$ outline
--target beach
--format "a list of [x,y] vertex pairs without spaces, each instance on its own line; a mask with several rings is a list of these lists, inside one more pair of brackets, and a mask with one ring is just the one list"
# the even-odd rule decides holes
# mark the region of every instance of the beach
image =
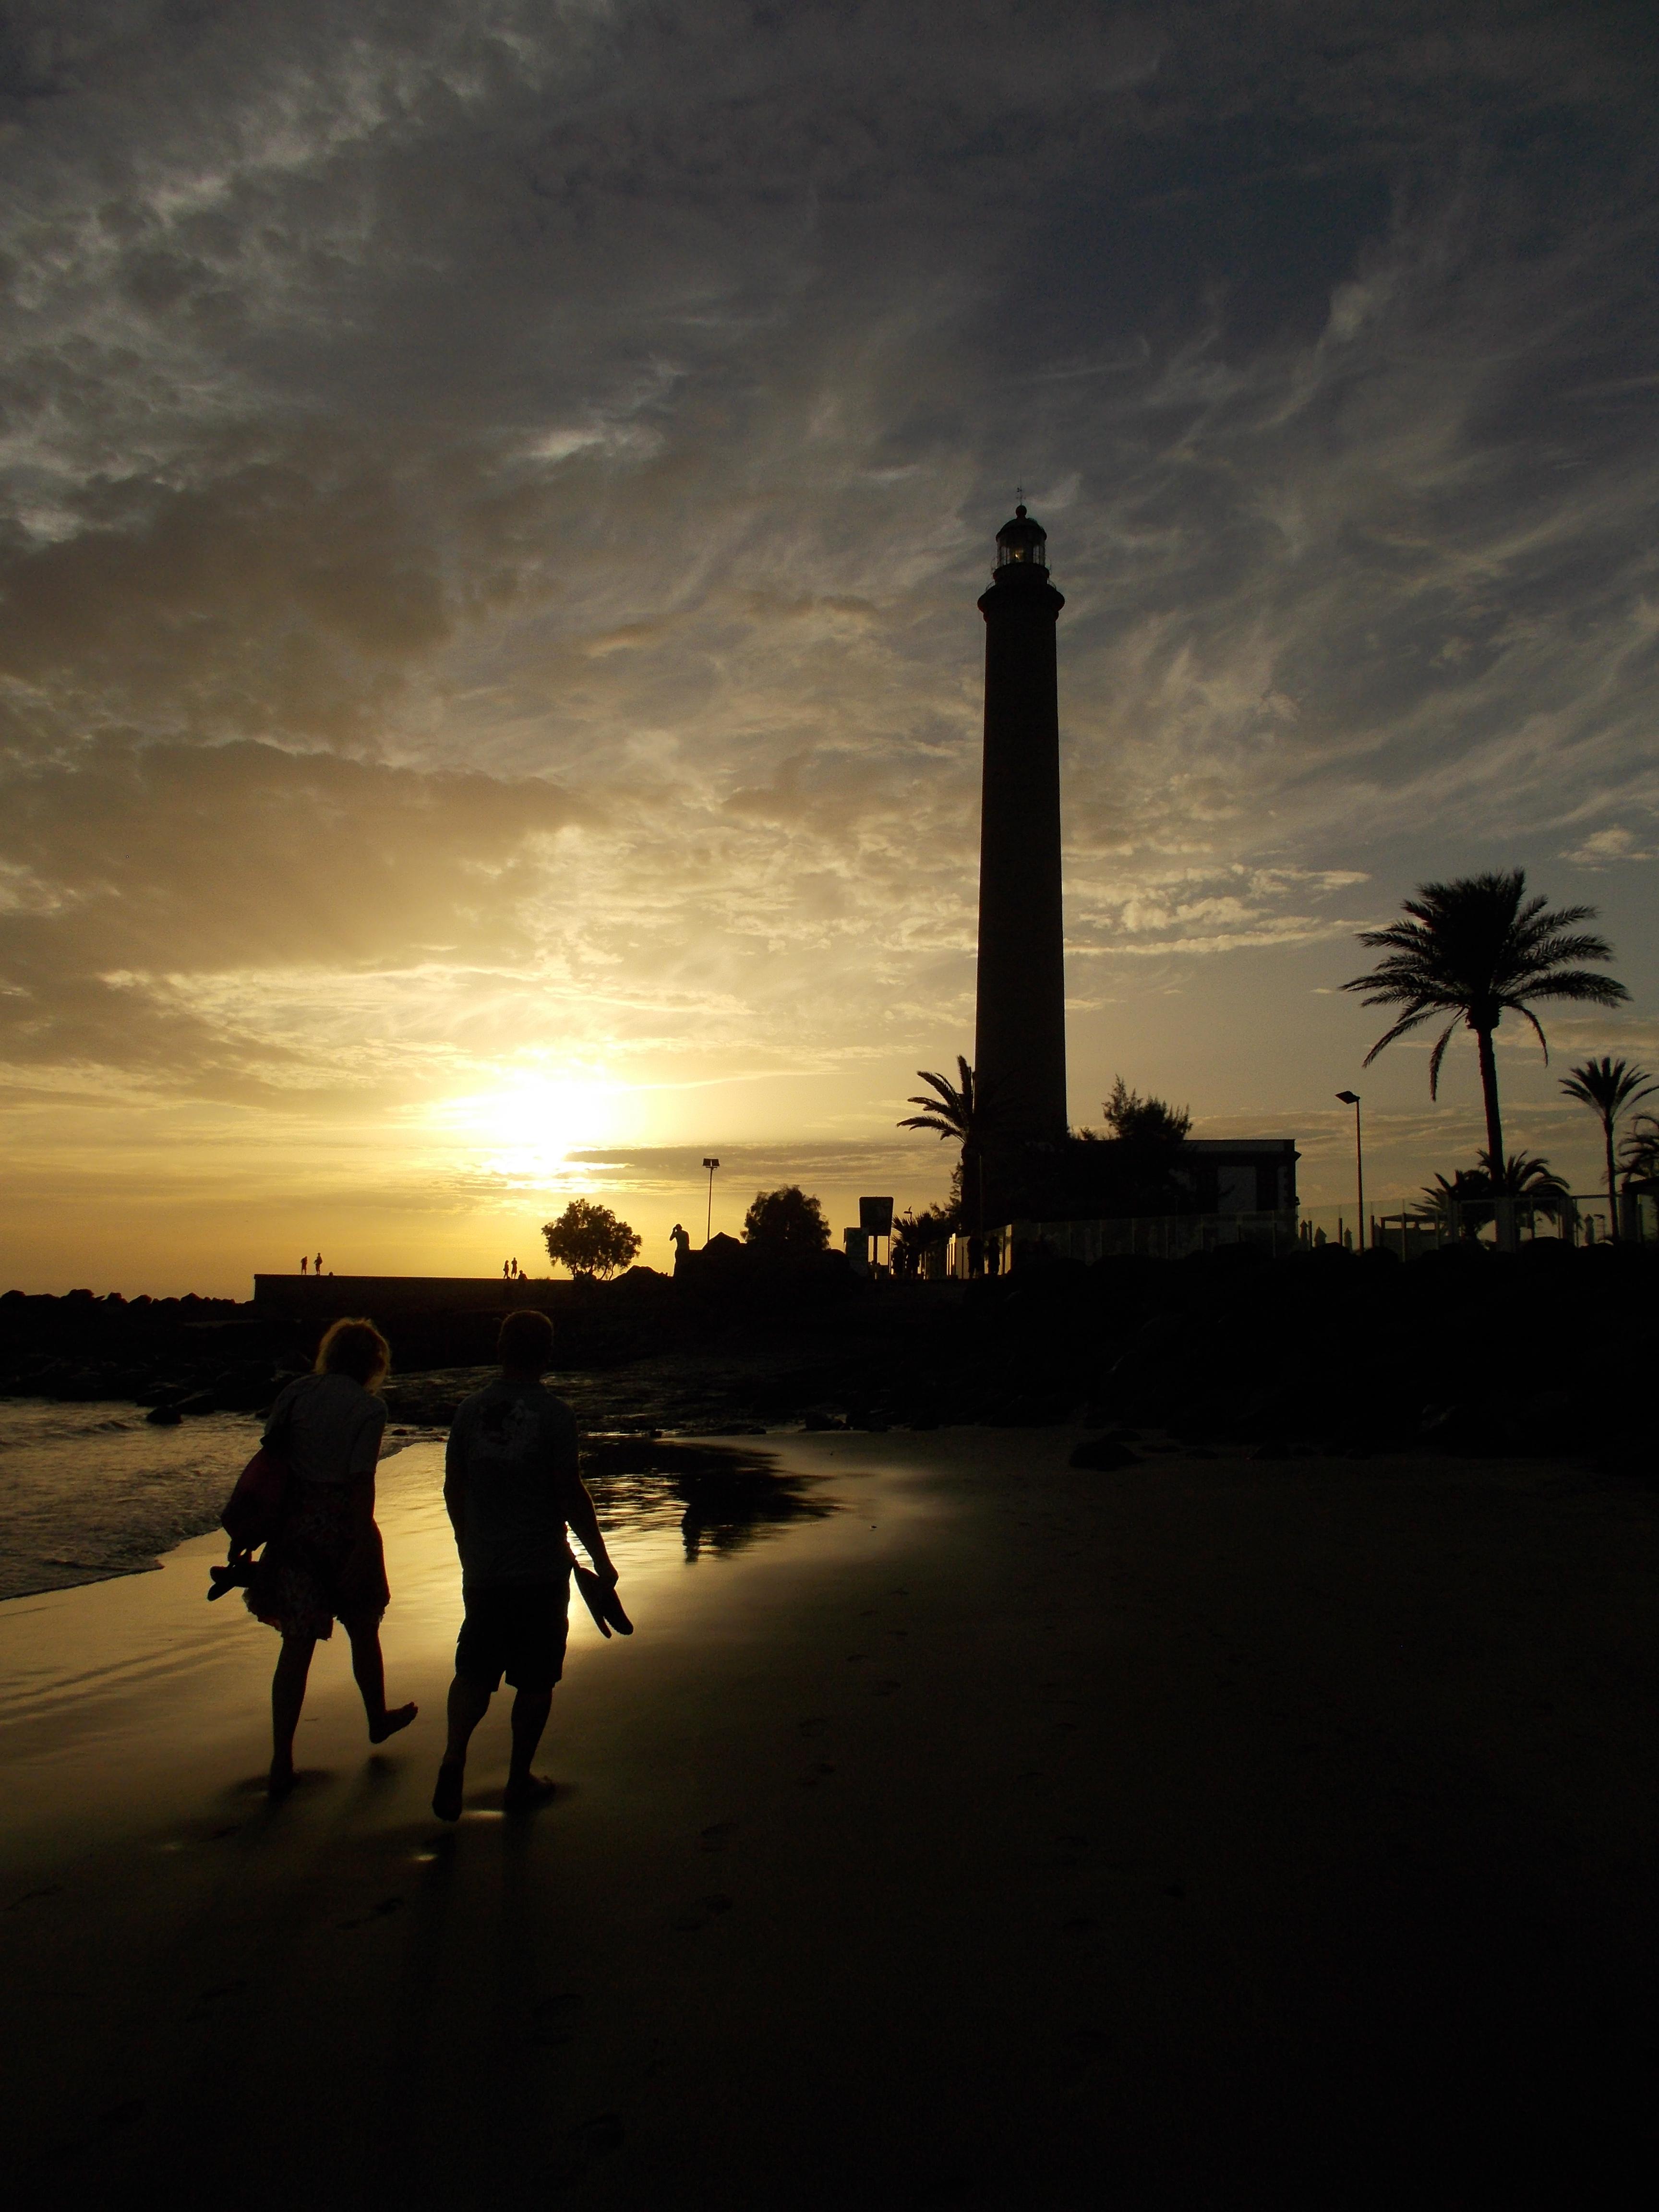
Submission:
[[6,2139],[27,2202],[143,2190],[179,2203],[468,2204],[507,2189],[597,2207],[1057,2203],[1457,2205],[1607,2195],[1651,2145],[1659,1501],[1650,1490],[1560,1463],[1413,1458],[1272,1462],[1153,1450],[1108,1474],[1067,1467],[1077,1431],[768,1437],[752,1449],[801,1510],[683,1531],[678,1498],[608,1514],[635,1636],[604,1643],[580,1610],[540,1765],[566,1786],[536,1817],[503,1818],[504,1700],[479,1730],[458,1828],[428,1811],[459,1600],[434,1443],[415,1443],[382,1469],[380,1515],[394,1598],[384,1630],[389,1694],[422,1704],[411,1730],[371,1753],[339,1636],[319,1651],[297,1749],[302,1786],[276,1808],[262,1794],[272,1637],[230,1602],[203,1603],[214,1538],[191,1539],[149,1573],[0,1604]]

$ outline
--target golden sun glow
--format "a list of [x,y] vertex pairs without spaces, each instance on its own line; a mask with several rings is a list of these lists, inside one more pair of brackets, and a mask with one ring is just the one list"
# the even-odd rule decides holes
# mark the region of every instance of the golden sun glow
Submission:
[[434,1121],[484,1170],[515,1179],[538,1181],[557,1177],[572,1152],[632,1136],[637,1118],[631,1091],[598,1074],[581,1073],[555,1077],[518,1073],[489,1090],[450,1099],[434,1110]]

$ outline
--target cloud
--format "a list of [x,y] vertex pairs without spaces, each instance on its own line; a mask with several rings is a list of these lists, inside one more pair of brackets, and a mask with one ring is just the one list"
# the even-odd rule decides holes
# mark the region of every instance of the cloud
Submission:
[[1589,867],[1646,854],[1659,643],[1656,570],[1650,43],[1635,18],[1470,5],[1455,42],[1427,7],[1115,10],[1084,3],[753,8],[474,0],[343,15],[316,0],[197,10],[89,5],[16,14],[0,64],[14,189],[0,217],[0,1021],[21,1080],[122,1082],[349,1115],[416,1105],[519,1057],[663,1072],[838,1070],[835,1114],[884,1115],[860,1055],[939,1056],[971,1030],[981,587],[1017,482],[1048,516],[1059,584],[1070,944],[1080,1040],[1092,1051],[1104,997],[1182,963],[1320,946],[1444,860],[1492,866],[1535,843]]
[[1637,833],[1626,827],[1615,825],[1595,831],[1564,853],[1563,857],[1586,866],[1597,867],[1620,861],[1640,861],[1656,858],[1659,847],[1642,843]]

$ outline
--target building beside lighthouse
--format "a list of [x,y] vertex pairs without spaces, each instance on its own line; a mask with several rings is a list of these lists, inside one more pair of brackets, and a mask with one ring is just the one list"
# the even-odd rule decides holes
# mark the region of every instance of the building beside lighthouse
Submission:
[[975,1067],[978,1093],[1004,1144],[1055,1143],[1067,1132],[1056,625],[1065,599],[1049,580],[1045,532],[1021,504],[999,533],[993,585],[978,600],[986,637],[982,788]]

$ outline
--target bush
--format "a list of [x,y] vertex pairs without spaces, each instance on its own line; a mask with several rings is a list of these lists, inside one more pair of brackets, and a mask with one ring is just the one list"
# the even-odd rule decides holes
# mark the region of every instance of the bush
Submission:
[[641,1248],[641,1236],[606,1207],[577,1199],[570,1202],[557,1221],[544,1224],[542,1232],[550,1261],[568,1267],[573,1275],[605,1279],[633,1261]]
[[746,1213],[744,1227],[744,1243],[769,1256],[792,1259],[821,1254],[829,1248],[830,1231],[819,1201],[793,1185],[757,1194]]

